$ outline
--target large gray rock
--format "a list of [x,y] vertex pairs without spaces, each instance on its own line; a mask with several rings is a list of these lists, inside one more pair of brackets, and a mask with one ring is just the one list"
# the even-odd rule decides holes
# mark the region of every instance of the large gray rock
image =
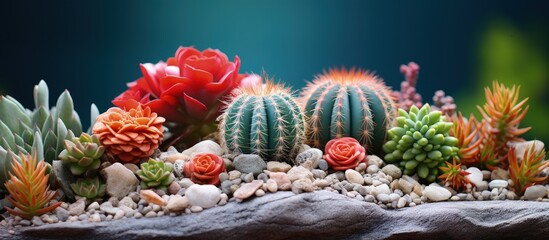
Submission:
[[396,210],[385,210],[374,204],[356,200],[337,194],[325,191],[295,195],[291,192],[279,192],[240,203],[231,202],[224,206],[207,209],[200,213],[171,217],[132,219],[94,223],[63,223],[32,227],[15,228],[15,235],[8,234],[6,228],[0,228],[0,239],[179,239],[352,239],[509,239],[543,238],[549,234],[549,218],[548,203],[525,201],[442,202],[432,203]]

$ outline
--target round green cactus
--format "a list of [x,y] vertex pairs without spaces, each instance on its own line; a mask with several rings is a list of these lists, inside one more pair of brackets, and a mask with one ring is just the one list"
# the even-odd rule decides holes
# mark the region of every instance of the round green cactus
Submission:
[[399,109],[399,117],[396,118],[397,126],[392,128],[388,131],[390,138],[383,146],[383,150],[387,153],[384,158],[387,163],[399,163],[401,167],[406,175],[412,175],[417,172],[419,178],[430,182],[434,182],[439,174],[439,166],[443,166],[445,161],[447,161],[457,153],[459,149],[454,146],[458,143],[456,138],[449,136],[449,131],[454,124],[451,122],[446,122],[440,111],[435,111],[431,112],[430,106],[426,104],[420,109],[413,105],[408,114],[404,109]]
[[396,116],[396,105],[387,86],[377,76],[358,69],[344,70],[332,70],[318,77],[304,89],[300,102],[308,119],[307,126],[307,144],[322,149],[330,139],[345,137],[351,137],[357,140],[370,152],[376,154],[381,153],[382,144],[387,140],[386,131],[391,127]]
[[70,183],[71,188],[76,195],[92,200],[96,199],[101,198],[105,195],[106,185],[102,183],[101,182],[98,177],[93,177],[95,178],[78,178],[76,182],[71,184]]
[[83,132],[79,138],[74,138],[71,140],[65,140],[64,143],[65,149],[59,154],[59,158],[63,163],[68,165],[73,175],[78,176],[84,175],[89,177],[95,175],[101,163],[101,157],[104,152],[104,147],[100,143],[96,135],[89,135]]
[[220,118],[220,129],[223,139],[222,144],[232,152],[259,155],[266,160],[285,161],[293,165],[293,160],[304,140],[304,116],[297,104],[292,97],[289,90],[268,80],[266,84],[241,88],[240,91],[228,106],[225,112]]
[[136,172],[141,180],[141,188],[144,189],[150,188],[154,188],[162,190],[166,190],[169,185],[175,178],[172,172],[174,166],[170,163],[165,163],[151,158],[146,162],[141,164],[141,169]]

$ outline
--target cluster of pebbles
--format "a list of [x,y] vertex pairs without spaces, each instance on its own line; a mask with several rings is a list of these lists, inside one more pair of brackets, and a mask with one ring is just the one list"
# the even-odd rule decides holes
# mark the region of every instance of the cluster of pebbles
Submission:
[[[219,174],[220,186],[194,184],[191,180],[181,175],[180,161],[191,153],[182,154],[173,149],[161,155],[160,160],[174,162],[177,177],[176,181],[172,182],[166,191],[150,189],[141,190],[134,173],[137,166],[124,166],[120,164],[112,164],[104,174],[107,181],[107,192],[111,197],[106,201],[93,201],[82,198],[71,204],[64,203],[53,212],[27,220],[4,213],[4,220],[0,221],[0,226],[14,228],[25,226],[38,226],[51,223],[85,221],[92,222],[109,221],[130,218],[148,218],[168,215],[173,216],[195,213],[211,207],[222,206],[231,201],[241,202],[253,197],[259,197],[279,191],[291,191],[296,194],[321,190],[343,194],[358,201],[370,202],[386,209],[395,209],[414,206],[430,202],[444,201],[524,200],[548,201],[549,185],[537,185],[529,187],[520,199],[511,189],[513,185],[506,170],[482,171],[473,167],[466,170],[471,173],[467,177],[474,184],[468,184],[463,192],[457,192],[450,188],[434,183],[427,186],[419,183],[416,177],[403,175],[399,168],[392,164],[386,165],[378,156],[368,155],[368,164],[362,163],[355,168],[336,172],[330,170],[321,150],[304,145],[293,166],[283,162],[265,162],[261,157],[251,154],[243,154],[235,156],[223,155],[228,171]],[[222,154],[221,148],[215,143],[209,141],[193,149],[199,152],[211,152]]]

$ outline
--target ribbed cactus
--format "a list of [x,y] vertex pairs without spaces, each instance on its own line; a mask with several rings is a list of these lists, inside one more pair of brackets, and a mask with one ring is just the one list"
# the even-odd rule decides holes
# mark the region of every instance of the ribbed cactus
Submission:
[[371,153],[377,154],[381,152],[381,148],[386,139],[386,132],[391,127],[396,115],[396,106],[389,89],[378,77],[365,71],[354,69],[331,70],[319,76],[305,88],[300,101],[308,118],[307,136],[308,144],[321,149],[330,139],[342,137],[352,137],[356,139]]
[[279,86],[267,80],[266,84],[241,88],[227,108],[225,112],[220,118],[220,123],[219,127],[223,138],[222,144],[232,152],[251,154],[251,153],[260,155],[266,160],[285,161],[292,164],[293,160],[304,140],[304,116],[294,99],[293,99],[289,90],[280,85]]
[[383,150],[387,153],[384,158],[386,162],[391,163],[399,162],[400,166],[406,175],[412,175],[417,172],[420,179],[423,179],[429,182],[433,182],[439,174],[439,168],[445,165],[444,163],[457,154],[459,150],[455,145],[459,142],[456,138],[449,136],[449,132],[453,125],[453,122],[446,122],[440,111],[431,111],[429,104],[425,104],[420,110],[415,105],[411,106],[409,113],[399,108],[399,117],[396,118],[397,126],[392,128],[388,132],[391,139],[383,145]]

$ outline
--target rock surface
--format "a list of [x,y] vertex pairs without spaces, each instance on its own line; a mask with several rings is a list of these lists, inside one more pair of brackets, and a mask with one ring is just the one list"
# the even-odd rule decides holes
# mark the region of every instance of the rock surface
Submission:
[[198,213],[171,217],[167,216],[154,218],[128,219],[105,222],[90,223],[80,222],[51,224],[37,227],[14,228],[15,234],[9,234],[7,228],[0,228],[0,239],[188,239],[285,239],[289,238],[310,239],[380,239],[384,238],[397,239],[510,239],[539,238],[549,234],[546,224],[549,220],[549,214],[546,209],[549,203],[524,201],[438,202],[397,210],[385,210],[374,204],[356,200],[337,194],[326,191],[295,195],[290,192],[279,192],[241,203],[230,202],[225,206],[208,209]]

